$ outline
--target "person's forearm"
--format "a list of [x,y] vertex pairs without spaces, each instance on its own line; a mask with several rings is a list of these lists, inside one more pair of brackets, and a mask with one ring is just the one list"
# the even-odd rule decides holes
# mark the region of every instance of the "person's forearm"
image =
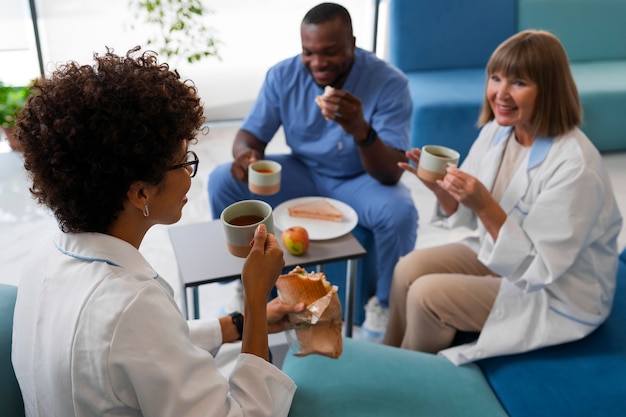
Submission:
[[486,230],[491,236],[494,241],[497,240],[498,235],[500,230],[502,226],[505,222],[507,217],[506,213],[499,204],[495,203],[496,204],[490,204],[486,206],[480,210],[476,211],[476,215],[481,221]]
[[[382,184],[389,185],[394,185],[399,181],[404,171],[398,166],[398,162],[406,162],[407,158],[404,152],[387,146],[376,133],[375,141],[369,143],[365,146],[357,146],[364,170],[371,176]],[[368,129],[354,136],[355,144],[363,143],[368,141],[369,124]]]
[[434,192],[438,203],[441,207],[444,212],[449,216],[453,215],[457,211],[459,203],[445,190],[438,187]]
[[258,152],[262,156],[266,145],[256,138],[250,133],[244,130],[239,130],[236,135],[233,144],[232,150],[232,154],[234,158],[245,152],[252,150]]
[[266,304],[258,306],[252,306],[246,305],[244,313],[245,318],[245,322],[243,330],[242,349],[242,353],[247,353],[255,355],[269,361],[268,330]]
[[232,320],[231,316],[224,316],[219,319],[220,326],[222,331],[222,339],[223,343],[227,343],[232,342],[239,340],[240,336],[238,330]]

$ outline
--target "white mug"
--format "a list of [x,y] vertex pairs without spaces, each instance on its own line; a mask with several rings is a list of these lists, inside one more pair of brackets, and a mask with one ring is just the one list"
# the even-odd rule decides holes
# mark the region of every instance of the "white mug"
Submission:
[[258,200],[243,200],[230,205],[223,210],[220,217],[223,227],[225,241],[228,250],[232,255],[243,258],[247,257],[251,249],[250,244],[254,237],[255,232],[259,224],[265,224],[268,233],[274,233],[274,228],[272,208],[268,203]]
[[252,193],[260,195],[270,195],[275,194],[280,190],[281,180],[281,165],[277,162],[269,160],[260,160],[252,163],[248,166],[248,183],[249,189]]
[[435,182],[445,176],[447,167],[451,165],[457,166],[460,157],[459,153],[453,149],[437,145],[425,145],[422,149],[417,172],[417,176],[423,180],[429,182]]

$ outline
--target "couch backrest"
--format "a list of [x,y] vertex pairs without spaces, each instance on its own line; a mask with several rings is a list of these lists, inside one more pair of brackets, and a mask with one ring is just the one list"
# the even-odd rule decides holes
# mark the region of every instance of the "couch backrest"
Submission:
[[404,72],[439,70],[463,68],[484,68],[493,50],[504,40],[516,32],[516,0],[391,0],[389,6],[389,61]]
[[518,0],[518,29],[544,29],[553,33],[561,40],[571,62],[578,62],[596,60],[626,59],[626,1],[622,0]]
[[15,286],[0,284],[0,414],[15,417],[24,417],[24,407],[21,394],[14,372],[11,359],[13,318],[17,289]]

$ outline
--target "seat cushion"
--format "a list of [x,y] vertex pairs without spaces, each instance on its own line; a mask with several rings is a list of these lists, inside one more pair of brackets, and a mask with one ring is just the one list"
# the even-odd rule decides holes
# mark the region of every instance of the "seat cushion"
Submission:
[[282,368],[298,385],[289,417],[339,417],[421,416],[472,417],[507,416],[478,367],[474,365],[456,366],[439,356],[394,348],[351,339],[344,339],[343,355],[338,360],[316,355],[295,358],[289,351]]
[[17,291],[17,287],[0,283],[0,387],[0,413],[7,416],[18,417],[24,416],[24,407],[21,394],[14,372],[11,360],[12,338],[12,333],[14,309]]
[[626,408],[626,386],[624,382],[626,375],[626,252],[622,252],[618,275],[618,282],[613,309],[607,321],[593,333],[582,340],[522,354],[488,359],[478,362],[494,391],[511,417],[532,416],[536,417],[575,416],[613,416],[624,415]]

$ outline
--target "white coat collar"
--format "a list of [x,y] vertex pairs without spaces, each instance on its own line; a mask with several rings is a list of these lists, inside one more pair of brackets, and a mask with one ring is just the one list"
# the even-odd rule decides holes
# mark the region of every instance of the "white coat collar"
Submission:
[[169,284],[154,270],[148,262],[136,248],[127,242],[115,237],[109,235],[98,233],[68,233],[58,232],[54,239],[54,243],[57,249],[62,253],[73,258],[87,262],[103,262],[115,268],[121,268],[136,276],[143,276],[147,278],[156,280],[173,295],[173,290]]

